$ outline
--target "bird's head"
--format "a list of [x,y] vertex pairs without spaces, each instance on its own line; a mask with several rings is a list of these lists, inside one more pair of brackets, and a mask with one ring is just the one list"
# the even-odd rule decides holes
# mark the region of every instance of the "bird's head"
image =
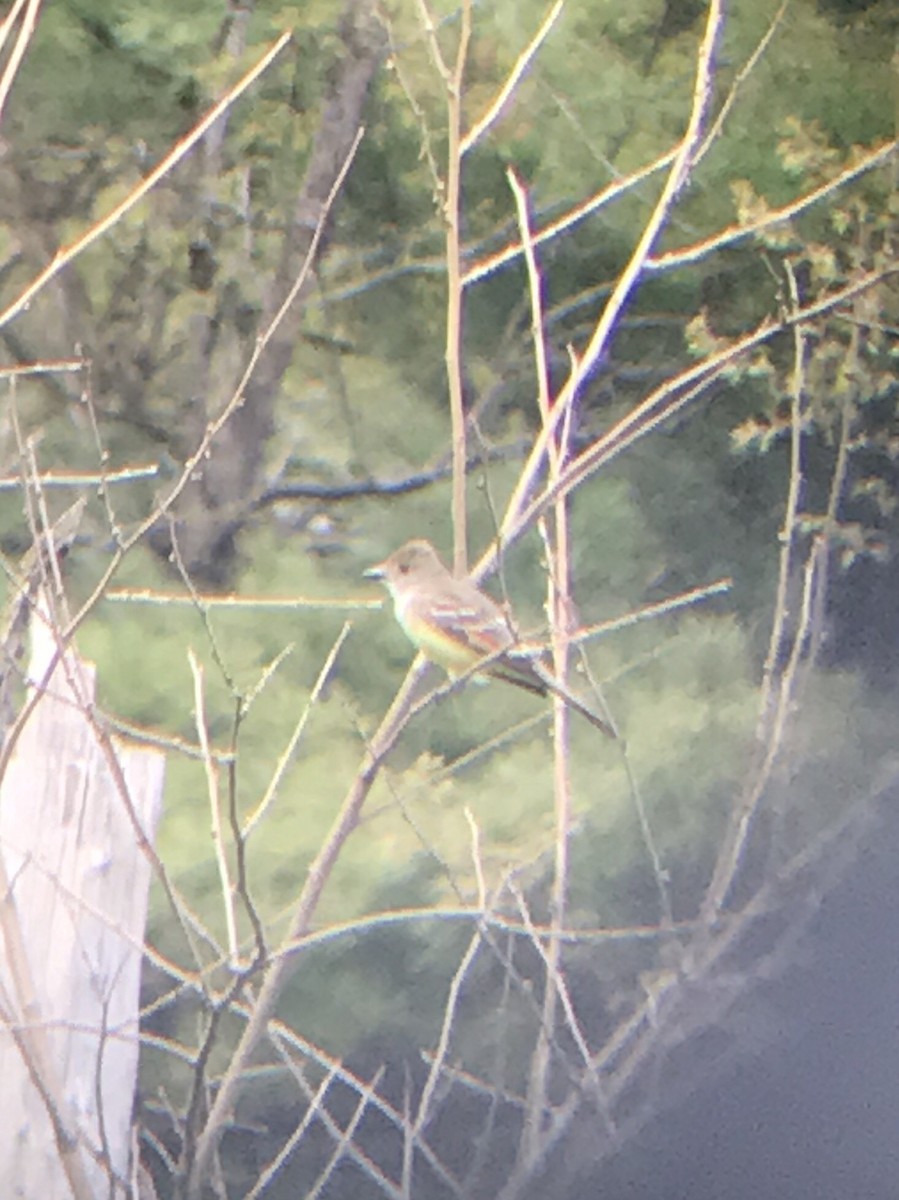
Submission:
[[444,574],[446,569],[433,546],[426,539],[416,539],[406,543],[380,563],[374,565],[363,572],[364,577],[381,580],[390,588],[407,580],[425,578]]

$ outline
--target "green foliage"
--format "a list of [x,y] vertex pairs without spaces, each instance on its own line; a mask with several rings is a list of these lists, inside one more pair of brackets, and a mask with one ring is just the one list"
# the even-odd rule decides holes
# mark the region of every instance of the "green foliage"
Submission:
[[[240,55],[218,53],[223,7],[206,3],[106,6],[87,0],[47,7],[11,109],[17,168],[1,186],[4,297],[11,298],[55,249],[112,208],[277,31],[297,23],[296,46],[227,117],[220,147],[212,139],[70,267],[59,292],[38,297],[7,345],[21,359],[90,352],[91,379],[18,384],[15,410],[44,467],[91,470],[158,461],[157,479],[111,491],[117,525],[129,530],[149,512],[235,386],[253,349],[320,123],[320,104],[344,49],[332,0],[254,9]],[[598,930],[660,921],[659,884],[637,808],[642,801],[678,915],[695,913],[726,818],[751,766],[794,419],[795,344],[788,334],[735,363],[700,406],[660,429],[579,489],[571,504],[573,597],[580,623],[621,622],[584,651],[625,740],[613,745],[573,716],[569,762],[573,817],[568,923],[586,939],[565,953],[573,987],[602,988],[603,1020],[660,965],[657,943],[589,941]],[[413,535],[453,545],[448,479],[392,495],[288,501],[243,509],[231,586],[240,597],[300,596],[323,606],[225,609],[101,600],[77,636],[83,652],[98,661],[102,709],[180,743],[197,743],[197,700],[188,652],[201,663],[205,727],[219,756],[216,796],[232,880],[237,866],[229,821],[253,825],[246,846],[247,889],[275,947],[375,731],[414,654],[389,612],[347,607],[378,595],[360,571]],[[537,922],[547,919],[556,830],[551,705],[493,682],[460,688],[416,716],[387,761],[328,883],[282,1011],[301,1034],[339,1056],[379,1036],[433,1045],[452,977],[474,927],[456,911],[514,880]],[[450,434],[444,354],[446,287],[441,183],[447,140],[445,93],[414,5],[393,5],[391,65],[375,82],[366,135],[331,221],[250,494],[266,482],[331,487],[397,481],[447,462]],[[679,143],[689,110],[703,5],[594,0],[568,7],[489,134],[466,157],[464,176],[466,267],[516,236],[506,166],[523,177],[538,226]],[[765,0],[730,13],[716,79],[716,105],[739,83],[733,111],[694,174],[657,249],[692,244],[729,225],[736,231],[835,175],[890,128],[888,51],[860,27],[829,20],[811,0],[789,4],[773,41],[745,82],[740,76],[779,5]],[[806,300],[888,265],[896,202],[887,173],[680,272],[645,279],[577,408],[576,438],[594,437],[678,370],[790,305],[787,266]],[[797,534],[827,536],[844,561],[885,553],[884,525],[894,511],[896,290],[886,280],[854,306],[804,331],[801,429],[811,447]],[[766,814],[775,858],[801,846],[867,787],[867,764],[891,736],[853,675],[811,674]],[[511,445],[538,425],[526,275],[519,261],[467,288],[463,359],[472,449]],[[592,327],[662,188],[661,172],[539,251],[552,382],[561,380]],[[463,993],[455,1056],[476,1067],[503,1042],[509,1085],[523,1085],[543,964],[521,936],[508,953],[526,987],[511,988],[495,942],[478,958]],[[199,755],[170,750],[159,850],[171,878],[221,946],[227,933],[206,772]],[[483,115],[545,13],[542,0],[478,4],[462,105],[467,128]],[[528,633],[545,627],[546,563],[534,531],[504,554],[493,594],[511,601]],[[470,558],[492,542],[521,463],[512,452],[471,472],[467,493]],[[101,498],[92,497],[71,577],[74,601],[87,597],[109,561],[109,519]],[[116,588],[181,589],[176,569],[139,547],[112,581]],[[628,614],[726,575],[734,581],[728,596],[639,622]],[[195,967],[160,888],[154,896],[150,940],[189,971]],[[19,500],[8,493],[0,510],[0,537],[12,554],[28,541]],[[433,8],[439,43],[451,61],[460,17],[450,1]],[[346,620],[352,624],[321,698],[310,704],[316,679]],[[854,462],[844,492],[861,511],[829,504],[841,450]],[[2,460],[12,474],[21,451],[4,417]],[[208,371],[196,368],[207,338],[222,350]],[[589,677],[573,654],[571,683],[589,695]],[[239,935],[247,947],[252,923],[235,897]],[[519,922],[523,911],[503,892],[502,915]],[[191,266],[198,245],[209,258],[208,279]]]
[[[552,746],[546,733],[504,742],[493,752],[464,757],[519,718],[537,717],[546,706],[497,684],[465,690],[417,719],[369,801],[368,817],[348,844],[319,912],[325,925],[393,907],[475,899],[469,809],[481,830],[481,867],[489,882],[542,860],[553,845]],[[211,610],[206,628],[196,612],[106,602],[81,635],[82,649],[101,661],[101,702],[116,714],[193,742],[194,697],[186,647],[192,646],[204,663],[206,721],[218,749],[230,748],[238,693],[248,696],[275,657],[291,642],[294,649],[255,698],[239,728],[236,809],[242,821],[256,808],[307,701],[311,684],[343,619],[338,611],[267,614]],[[705,800],[722,787],[721,769],[737,761],[752,715],[752,691],[742,638],[732,621],[711,622],[698,616],[642,626],[604,639],[590,655],[627,734],[633,766],[652,800],[658,839],[672,858],[701,853],[712,831]],[[327,701],[318,707],[247,850],[252,897],[267,922],[275,921],[296,894],[340,804],[363,748],[360,736],[399,679],[411,653],[387,613],[360,615],[339,660]],[[641,857],[629,792],[617,751],[583,723],[573,724],[572,778],[578,818],[602,834],[602,850],[590,860],[594,911],[617,912],[620,884]],[[609,482],[593,500],[606,514],[598,526],[580,505],[576,525],[578,595],[585,621],[615,614],[636,597],[660,550],[640,530],[626,487]],[[171,754],[159,846],[173,879],[220,939],[224,936],[219,881],[214,862],[206,778],[201,763]],[[357,972],[367,971],[369,933],[336,942],[337,976],[325,969],[334,956],[312,956],[297,985],[305,1034],[335,1046],[359,1022]],[[386,540],[371,540],[372,553],[336,567],[257,536],[255,553],[238,588],[241,594],[371,595],[358,573],[364,562],[390,548]],[[541,575],[536,544],[509,558],[504,581],[521,613],[539,619]],[[438,987],[443,968],[430,933],[384,933],[399,940],[392,953],[426,957],[412,972],[424,989]],[[157,898],[152,934],[168,953],[182,954],[164,900]],[[147,581],[148,561],[136,559],[119,582]],[[377,1023],[376,978],[365,993],[370,1019]],[[231,681],[216,666],[209,630]],[[222,771],[220,804],[224,813],[229,791]],[[439,497],[429,493],[426,506],[440,511]],[[390,539],[406,535],[394,520]],[[392,1008],[385,989],[381,1011]]]
[[[892,218],[889,209],[891,170],[871,174],[835,207],[821,213],[804,214],[785,230],[783,239],[764,237],[768,249],[787,251],[787,271],[806,296],[823,295],[863,273],[885,272],[885,278],[854,302],[848,315],[839,313],[817,323],[814,334],[802,329],[801,342],[775,341],[756,353],[751,364],[736,365],[735,377],[746,380],[751,373],[767,380],[767,395],[758,392],[757,408],[733,429],[733,444],[739,452],[767,453],[793,436],[797,427],[803,442],[804,469],[810,479],[799,527],[803,533],[826,533],[838,548],[840,561],[848,567],[861,556],[882,557],[884,552],[883,526],[894,506],[891,394],[895,391],[895,357],[888,328],[897,307],[893,288],[888,281],[891,259],[887,245]],[[806,126],[793,119],[785,124],[778,150],[785,167],[805,179],[827,179],[844,166],[842,154],[832,146],[816,122]],[[696,345],[709,344],[708,328],[696,320],[690,328]]]

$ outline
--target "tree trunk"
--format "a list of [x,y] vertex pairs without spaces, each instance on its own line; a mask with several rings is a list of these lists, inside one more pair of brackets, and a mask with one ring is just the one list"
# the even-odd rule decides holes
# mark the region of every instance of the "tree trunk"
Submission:
[[[151,863],[137,837],[128,806],[151,843],[161,808],[164,758],[158,751],[107,743],[89,716],[94,696],[94,668],[69,651],[52,668],[58,645],[48,622],[32,615],[33,640],[29,700],[37,699],[19,736],[0,789],[0,1193],[5,1198],[58,1200],[124,1197],[136,1168],[131,1162],[131,1117],[138,1061],[139,988]],[[128,800],[111,766],[110,755],[118,760]]]

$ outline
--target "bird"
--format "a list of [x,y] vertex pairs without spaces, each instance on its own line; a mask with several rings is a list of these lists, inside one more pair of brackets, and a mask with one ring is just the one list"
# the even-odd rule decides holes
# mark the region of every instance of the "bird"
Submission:
[[364,576],[384,583],[392,597],[397,620],[412,643],[430,660],[455,677],[482,667],[485,674],[541,696],[556,695],[608,737],[618,737],[614,729],[546,668],[534,652],[521,647],[506,611],[470,578],[458,578],[450,572],[431,543],[425,539],[413,539],[364,572]]

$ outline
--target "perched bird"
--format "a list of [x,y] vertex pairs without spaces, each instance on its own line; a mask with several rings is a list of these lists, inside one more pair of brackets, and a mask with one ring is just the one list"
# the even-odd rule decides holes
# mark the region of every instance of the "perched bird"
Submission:
[[364,571],[366,577],[383,580],[394,600],[396,617],[408,637],[425,656],[455,677],[477,668],[482,662],[484,673],[542,696],[553,693],[610,737],[617,736],[611,726],[551,674],[535,654],[520,647],[505,611],[469,578],[460,579],[451,574],[427,539],[411,540],[382,562]]

